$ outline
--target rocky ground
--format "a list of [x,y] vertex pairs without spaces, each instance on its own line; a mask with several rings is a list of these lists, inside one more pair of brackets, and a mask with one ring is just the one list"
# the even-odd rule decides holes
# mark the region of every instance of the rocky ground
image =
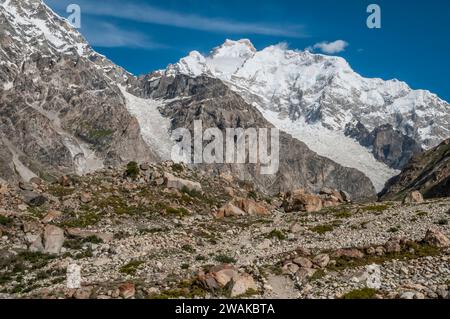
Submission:
[[[112,168],[82,177],[62,177],[57,183],[49,184],[37,179],[15,185],[1,184],[0,191],[0,292],[2,298],[241,298],[448,298],[450,286],[450,225],[450,198],[425,201],[413,195],[408,202],[351,203],[346,194],[325,189],[320,196],[301,191],[270,198],[254,190],[250,184],[235,181],[228,175],[216,177],[168,162],[156,165],[129,165],[121,170]],[[82,280],[78,282],[76,272],[80,267]],[[379,270],[379,277],[372,275]]]

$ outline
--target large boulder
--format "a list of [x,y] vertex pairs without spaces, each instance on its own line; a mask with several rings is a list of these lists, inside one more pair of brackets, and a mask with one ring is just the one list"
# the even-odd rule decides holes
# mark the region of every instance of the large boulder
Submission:
[[303,189],[298,189],[300,190],[295,191],[286,198],[283,204],[283,206],[286,212],[304,211],[307,212],[316,212],[320,211],[323,207],[322,200],[319,196],[311,194],[307,192]]
[[65,237],[64,238],[64,233],[63,229],[60,228],[52,225],[47,225],[44,230],[44,252],[50,254],[59,254],[63,245]]
[[450,246],[450,240],[438,229],[434,227],[428,230],[424,239],[424,242],[430,245],[431,246],[441,248],[445,248]]
[[422,195],[419,191],[414,191],[407,194],[403,201],[404,204],[413,203],[423,203],[424,201],[424,199]]
[[164,180],[167,187],[168,188],[172,188],[180,190],[185,189],[189,190],[190,191],[196,191],[201,192],[202,188],[200,183],[187,180],[176,177],[173,175],[169,173],[165,173],[164,176]]
[[232,204],[239,208],[243,211],[248,215],[268,215],[269,211],[266,207],[261,204],[249,199],[240,198],[237,198],[233,199]]

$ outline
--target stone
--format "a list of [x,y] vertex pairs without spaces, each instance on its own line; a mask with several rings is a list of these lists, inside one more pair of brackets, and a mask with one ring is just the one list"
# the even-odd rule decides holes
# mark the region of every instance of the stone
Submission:
[[304,227],[301,224],[297,223],[293,223],[290,227],[290,232],[294,234],[298,233],[302,231]]
[[92,197],[91,194],[83,192],[80,196],[80,200],[81,202],[86,204],[92,201]]
[[81,288],[81,268],[79,265],[75,264],[69,264],[67,268],[66,275],[66,280],[67,288],[72,289],[77,289]]
[[42,219],[42,223],[43,223],[47,224],[52,222],[56,220],[60,217],[61,217],[63,213],[59,211],[54,210],[50,210],[44,218]]
[[135,285],[132,283],[125,283],[119,286],[120,296],[125,299],[130,299],[134,297],[135,295],[136,290],[135,289]]
[[400,299],[406,299],[410,300],[414,299],[415,293],[416,292],[406,291],[408,292],[404,292],[400,295]]
[[445,248],[450,246],[450,241],[438,228],[434,227],[428,230],[425,236],[424,241],[426,243],[430,245],[431,246],[441,248]]
[[70,176],[65,175],[61,176],[58,180],[59,184],[64,187],[70,187],[72,184],[72,180]]
[[233,298],[239,296],[240,296],[246,293],[250,290],[255,291],[257,291],[257,287],[255,282],[252,276],[248,274],[240,274],[235,280],[234,278],[234,283],[232,288],[231,291],[231,297]]
[[94,236],[100,239],[105,243],[111,242],[115,236],[111,233],[107,233],[99,232],[77,228],[67,228],[66,231],[69,236],[82,238],[86,238]]
[[44,196],[38,193],[32,191],[24,190],[26,191],[22,191],[22,196],[24,200],[25,203],[33,207],[38,207],[43,205],[47,202],[47,198]]
[[282,273],[285,274],[293,274],[297,272],[300,268],[299,266],[293,263],[286,263],[282,268]]
[[366,266],[366,271],[363,276],[363,279],[365,279],[367,288],[375,289],[377,290],[381,288],[381,270],[380,265],[374,264]]
[[308,279],[312,277],[316,272],[317,271],[316,269],[308,268],[300,268],[296,273],[296,275],[299,280],[299,281],[303,282]]
[[308,258],[302,257],[298,257],[293,260],[293,263],[301,267],[302,268],[312,268],[313,264]]
[[231,203],[243,211],[248,215],[252,215],[250,216],[256,215],[261,216],[268,215],[269,213],[268,209],[261,204],[254,201],[255,200],[240,198],[235,198]]
[[385,243],[384,248],[385,248],[387,253],[400,253],[402,249],[401,246],[401,239],[397,237],[395,237],[390,239]]
[[8,185],[6,184],[4,184],[0,182],[0,194],[6,194],[8,191]]
[[23,182],[19,182],[19,188],[26,191],[33,191],[34,189],[33,185],[31,183]]
[[145,163],[141,163],[143,164],[140,164],[140,169],[143,171],[148,171],[150,168],[149,164]]
[[222,265],[222,269],[216,270],[211,271],[211,273],[214,278],[221,287],[223,287],[227,285],[230,281],[236,279],[238,275],[238,273],[233,267],[224,265],[223,267]]
[[45,253],[54,254],[59,254],[63,245],[64,241],[64,232],[61,228],[51,225],[47,225],[44,230],[44,251]]
[[343,248],[345,249],[340,249],[336,250],[333,254],[333,257],[340,258],[340,257],[344,257],[352,259],[360,259],[364,257],[364,253],[359,250],[355,248]]
[[232,217],[243,216],[245,215],[245,212],[231,203],[228,203],[223,206],[223,207],[219,209],[218,213],[216,214],[216,218]]
[[403,201],[404,204],[413,203],[423,203],[424,201],[424,199],[422,195],[419,191],[414,191],[407,194]]
[[92,295],[93,287],[87,286],[88,287],[83,287],[76,290],[73,296],[76,299],[83,300],[90,299],[91,295]]
[[43,184],[42,178],[41,180],[39,177],[33,177],[28,181],[31,183],[38,186]]
[[224,188],[225,194],[226,194],[231,197],[234,197],[235,196],[235,192],[233,188],[231,187],[226,187]]
[[288,197],[283,204],[283,207],[286,213],[287,212],[303,211],[308,212],[318,212],[323,208],[322,203],[322,199],[318,196],[306,193],[306,190],[301,189],[294,192]]
[[165,173],[164,176],[165,183],[167,187],[168,188],[172,188],[176,189],[181,190],[185,188],[189,190],[190,191],[196,191],[201,192],[202,188],[200,183],[187,180],[176,177],[173,175],[169,173]]
[[320,254],[313,258],[312,262],[316,265],[321,268],[325,268],[329,263],[330,262],[330,258],[328,254]]
[[26,239],[30,244],[28,249],[32,252],[42,252],[44,251],[44,247],[42,242],[42,238],[41,234],[33,234],[27,233],[26,235]]

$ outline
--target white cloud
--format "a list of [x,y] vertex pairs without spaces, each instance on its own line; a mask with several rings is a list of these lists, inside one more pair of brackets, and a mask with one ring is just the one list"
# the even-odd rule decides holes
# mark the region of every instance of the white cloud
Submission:
[[341,40],[337,40],[333,42],[326,42],[326,41],[318,43],[311,47],[308,47],[306,50],[310,51],[319,50],[324,53],[329,54],[334,54],[345,51],[346,47],[350,44],[345,41]]
[[82,31],[87,40],[92,46],[103,47],[108,47],[112,48],[117,47],[124,47],[146,49],[156,49],[165,47],[165,46],[152,41],[144,34],[134,31],[130,31],[122,29],[112,24],[104,22],[99,23],[91,21],[87,23],[82,24]]
[[[163,25],[210,32],[214,32],[267,35],[276,36],[282,36],[296,38],[300,38],[308,36],[304,30],[304,26],[300,25],[278,25],[259,23],[242,22],[228,19],[209,17],[162,9],[149,5],[120,2],[116,0],[104,3],[101,1],[94,1],[78,0],[77,3],[81,8],[82,14],[87,14],[118,18],[151,24]],[[55,0],[46,0],[46,3],[56,8],[63,9],[63,3]]]

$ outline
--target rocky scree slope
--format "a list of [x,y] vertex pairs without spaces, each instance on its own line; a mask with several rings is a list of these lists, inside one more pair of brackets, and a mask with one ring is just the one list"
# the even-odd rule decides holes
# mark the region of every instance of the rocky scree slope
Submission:
[[382,199],[398,199],[412,191],[418,191],[422,193],[425,198],[429,198],[450,197],[450,139],[447,139],[435,148],[415,156],[405,168],[400,175],[393,178],[387,183],[385,188],[380,195]]

